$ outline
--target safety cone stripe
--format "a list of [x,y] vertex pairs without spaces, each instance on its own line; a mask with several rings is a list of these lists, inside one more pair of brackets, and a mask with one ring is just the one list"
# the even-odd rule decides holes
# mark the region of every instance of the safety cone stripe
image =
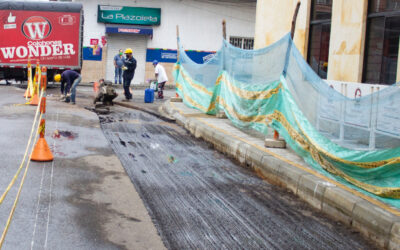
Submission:
[[38,85],[42,88],[43,94],[41,100],[41,107],[40,111],[43,116],[43,118],[40,123],[39,130],[40,137],[36,144],[31,156],[31,160],[34,161],[44,162],[53,161],[54,158],[49,146],[48,145],[45,138],[45,123],[46,103],[46,99],[47,77],[47,68],[43,66],[41,73],[41,78],[39,83],[38,81]]

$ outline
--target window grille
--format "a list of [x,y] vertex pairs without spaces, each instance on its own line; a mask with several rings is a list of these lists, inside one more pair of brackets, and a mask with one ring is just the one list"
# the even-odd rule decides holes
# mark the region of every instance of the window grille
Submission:
[[230,44],[231,44],[236,47],[243,49],[252,50],[254,47],[254,38],[235,37],[234,37],[230,37]]

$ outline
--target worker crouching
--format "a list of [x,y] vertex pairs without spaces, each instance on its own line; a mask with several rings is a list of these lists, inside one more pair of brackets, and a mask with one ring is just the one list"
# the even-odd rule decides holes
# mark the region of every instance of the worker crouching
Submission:
[[102,79],[99,81],[100,85],[99,91],[96,96],[93,103],[95,104],[98,102],[102,102],[103,104],[104,105],[109,106],[113,105],[113,101],[118,95],[112,85],[112,82],[108,81],[105,81]]

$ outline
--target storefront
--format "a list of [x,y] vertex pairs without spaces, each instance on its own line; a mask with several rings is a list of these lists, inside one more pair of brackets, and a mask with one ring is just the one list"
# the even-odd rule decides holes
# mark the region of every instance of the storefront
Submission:
[[[399,48],[400,38],[400,0],[362,0],[352,1],[330,0],[301,0],[301,5],[297,20],[294,43],[313,69],[322,79],[351,82],[362,82],[376,84],[391,84],[400,81],[400,52]],[[299,0],[288,0],[286,5],[274,0],[258,0],[256,31],[257,35],[255,43],[260,48],[272,44],[290,30],[294,9]],[[281,21],[277,22],[278,14]]]
[[114,78],[114,66],[113,59],[118,53],[120,49],[131,48],[133,49],[133,54],[137,62],[136,74],[131,84],[140,84],[145,78],[145,74],[146,54],[148,41],[153,35],[153,26],[159,26],[161,17],[161,9],[159,8],[124,7],[102,5],[98,5],[98,23],[105,23],[105,30],[108,45],[107,49],[106,72],[105,78],[110,80]]
[[196,63],[204,63],[222,46],[222,20],[227,19],[227,39],[234,42],[240,38],[245,39],[248,46],[253,45],[255,19],[256,1],[241,3],[228,1],[223,5],[210,1],[183,0],[183,1],[164,0],[147,1],[143,0],[131,1],[105,1],[79,0],[83,5],[85,14],[83,64],[82,74],[84,82],[91,82],[103,77],[114,82],[114,70],[113,59],[120,49],[132,48],[134,57],[137,61],[137,67],[132,84],[144,84],[148,78],[154,78],[154,69],[151,62],[156,59],[163,64],[172,83],[171,73],[173,65],[176,61],[176,26],[179,24],[182,44]]

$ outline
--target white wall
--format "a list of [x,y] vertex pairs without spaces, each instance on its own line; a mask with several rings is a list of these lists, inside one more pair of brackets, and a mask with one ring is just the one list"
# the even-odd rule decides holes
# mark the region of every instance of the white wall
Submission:
[[222,20],[226,18],[227,24],[227,37],[231,36],[254,37],[256,4],[242,3],[223,3],[216,1],[210,5],[210,1],[178,0],[100,0],[96,1],[92,0],[74,0],[83,3],[85,20],[84,35],[84,46],[90,46],[90,38],[101,38],[105,31],[105,25],[102,23],[97,23],[97,8],[98,4],[121,6],[150,7],[161,8],[161,26],[153,26],[153,39],[148,41],[148,48],[153,48],[176,49],[176,25],[179,25],[181,41],[185,49],[197,50],[214,51],[218,50],[221,46],[222,32]]

